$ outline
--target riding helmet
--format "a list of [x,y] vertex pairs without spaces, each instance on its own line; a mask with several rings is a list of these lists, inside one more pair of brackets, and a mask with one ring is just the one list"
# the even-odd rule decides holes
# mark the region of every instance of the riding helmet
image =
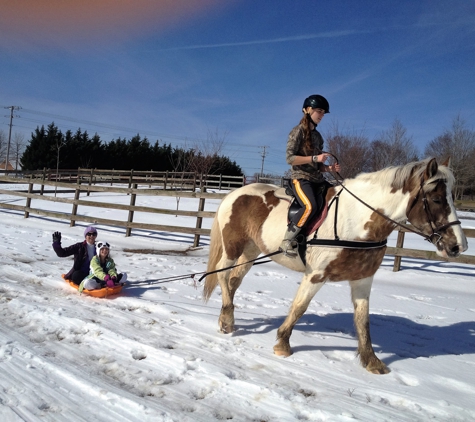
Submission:
[[326,114],[330,113],[328,101],[322,96],[320,95],[311,95],[305,99],[303,106],[303,110],[304,109],[308,107],[316,108],[320,108],[324,110]]

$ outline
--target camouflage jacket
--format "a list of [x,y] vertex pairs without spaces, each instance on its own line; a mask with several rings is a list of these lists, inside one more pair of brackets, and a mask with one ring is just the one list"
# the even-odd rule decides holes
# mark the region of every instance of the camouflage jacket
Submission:
[[317,163],[298,165],[292,165],[296,155],[298,156],[318,155],[322,153],[323,145],[324,141],[321,135],[316,129],[311,132],[311,137],[314,150],[309,153],[304,152],[303,147],[304,143],[303,126],[300,124],[293,128],[289,135],[286,150],[286,162],[291,165],[291,177],[293,179],[305,179],[315,183],[324,183],[322,172],[324,168],[324,163]]

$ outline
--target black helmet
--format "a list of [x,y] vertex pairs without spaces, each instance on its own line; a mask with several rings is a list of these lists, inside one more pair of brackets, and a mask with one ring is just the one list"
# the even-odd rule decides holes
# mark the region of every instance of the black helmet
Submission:
[[326,114],[330,113],[328,101],[322,96],[320,95],[311,95],[305,99],[303,106],[303,110],[304,109],[308,107],[316,108],[320,108],[324,110]]

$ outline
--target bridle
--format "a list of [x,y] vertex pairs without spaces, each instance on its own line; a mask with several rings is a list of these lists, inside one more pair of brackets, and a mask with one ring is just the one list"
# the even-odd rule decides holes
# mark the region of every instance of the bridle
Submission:
[[[428,236],[422,234],[424,238],[436,246],[440,241],[442,237],[441,232],[445,230],[454,225],[459,225],[462,223],[458,220],[456,220],[439,226],[435,223],[435,219],[430,209],[429,202],[427,198],[426,193],[423,188],[424,184],[423,180],[421,179],[419,190],[415,197],[413,202],[408,210],[406,215],[409,215],[412,209],[417,201],[420,193],[422,197],[423,208],[427,217],[427,221],[432,231],[432,234]],[[429,183],[437,183],[440,181],[447,181],[444,179],[439,179]]]
[[[422,178],[421,179],[419,190],[414,199],[406,214],[408,216],[417,202],[420,194],[422,196],[423,208],[427,217],[427,221],[431,229],[432,233],[428,236],[418,229],[415,229],[407,225],[397,222],[365,202],[350,191],[341,183],[342,177],[338,172],[334,172],[338,177],[333,177],[339,186],[368,208],[380,216],[389,221],[393,224],[420,236],[436,246],[440,241],[442,237],[441,232],[454,225],[460,225],[461,223],[459,220],[453,221],[443,225],[437,226],[430,209],[426,194],[424,190],[424,182]],[[338,164],[338,158],[331,153],[325,152],[333,157]],[[430,182],[435,183],[445,179],[440,179]],[[338,196],[342,191],[337,194]]]

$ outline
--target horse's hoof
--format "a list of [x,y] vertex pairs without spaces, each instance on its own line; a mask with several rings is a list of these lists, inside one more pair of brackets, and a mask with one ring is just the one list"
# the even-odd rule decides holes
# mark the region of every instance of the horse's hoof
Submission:
[[278,356],[288,357],[292,355],[292,351],[289,345],[284,345],[278,344],[274,346],[273,351],[274,349],[274,354]]
[[226,325],[221,325],[220,328],[220,332],[224,334],[229,334],[233,332],[233,327]]
[[366,366],[367,371],[368,371],[374,374],[386,374],[390,373],[390,369],[382,362],[381,361],[379,365]]

